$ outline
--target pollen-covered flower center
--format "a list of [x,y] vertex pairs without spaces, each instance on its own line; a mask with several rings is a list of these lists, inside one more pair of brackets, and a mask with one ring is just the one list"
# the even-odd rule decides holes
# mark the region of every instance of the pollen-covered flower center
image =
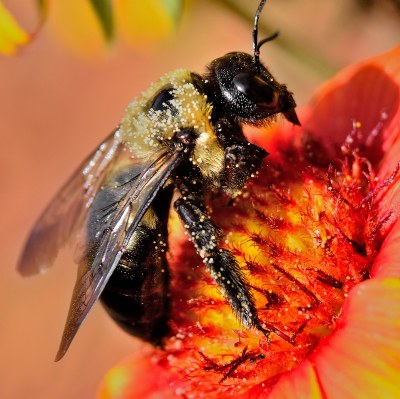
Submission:
[[275,332],[269,339],[279,342],[286,339],[291,345],[313,347],[320,338],[330,333],[335,327],[335,321],[340,313],[344,299],[351,288],[367,276],[371,261],[366,254],[365,223],[368,218],[367,212],[356,203],[362,199],[362,182],[349,175],[333,171],[331,180],[318,173],[304,170],[295,180],[293,174],[274,170],[274,179],[266,184],[259,180],[248,189],[247,198],[237,203],[237,223],[228,236],[228,245],[233,251],[247,273],[256,301],[261,321]]
[[[264,366],[259,368],[266,379],[294,367],[317,346],[320,340],[334,331],[345,299],[351,288],[368,277],[375,256],[380,244],[380,229],[385,222],[384,218],[379,219],[374,209],[374,198],[381,188],[374,178],[372,168],[368,160],[354,154],[345,155],[335,164],[317,164],[313,158],[299,154],[290,156],[282,161],[270,164],[261,170],[257,179],[250,183],[242,198],[238,199],[233,206],[224,209],[222,201],[215,206],[214,217],[227,234],[226,246],[234,253],[246,275],[256,302],[259,317],[265,328],[271,331],[269,341],[260,337],[255,341],[247,340],[247,350],[258,348],[263,355]],[[279,354],[279,366],[275,363]]]
[[239,392],[246,384],[262,383],[294,368],[317,347],[320,341],[334,331],[347,295],[356,284],[368,278],[373,261],[382,241],[381,229],[389,215],[378,215],[374,206],[376,197],[386,183],[376,181],[370,162],[355,153],[344,153],[332,164],[315,157],[311,143],[288,154],[282,154],[279,161],[270,161],[233,202],[229,198],[217,196],[210,202],[213,220],[221,227],[226,237],[224,246],[234,254],[249,283],[249,288],[255,300],[259,319],[263,328],[270,331],[268,338],[254,329],[247,330],[235,318],[228,304],[196,258],[189,255],[190,243],[184,247],[178,271],[192,269],[193,275],[179,275],[177,285],[185,286],[188,291],[177,293],[177,324],[181,326],[180,331],[169,344],[192,351],[191,364],[176,363],[177,368],[190,367],[193,381],[204,372],[211,373],[216,384],[231,379],[241,380],[240,386],[234,385],[230,388]]

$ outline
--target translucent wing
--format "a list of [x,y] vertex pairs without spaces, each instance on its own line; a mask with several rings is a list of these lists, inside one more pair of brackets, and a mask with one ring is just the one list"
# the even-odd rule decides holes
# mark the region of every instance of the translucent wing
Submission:
[[102,228],[95,254],[89,262],[85,259],[81,263],[61,343],[56,357],[56,361],[62,358],[80,326],[95,302],[99,297],[126,249],[132,236],[158,191],[163,186],[182,158],[184,151],[170,151],[164,150],[154,154],[146,164],[139,175],[132,175],[131,186],[120,200],[117,206]]
[[40,216],[30,234],[19,262],[17,269],[23,275],[27,276],[44,271],[53,264],[58,252],[68,240],[75,241],[75,234],[82,226],[86,219],[87,214],[94,197],[104,177],[123,147],[120,134],[118,130],[112,134],[84,161],[75,173],[60,190],[52,201]]

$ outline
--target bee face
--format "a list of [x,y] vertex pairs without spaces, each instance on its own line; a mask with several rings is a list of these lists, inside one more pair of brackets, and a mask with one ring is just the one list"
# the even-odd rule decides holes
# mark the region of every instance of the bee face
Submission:
[[224,113],[228,113],[241,122],[257,125],[263,124],[267,118],[278,113],[282,113],[291,122],[295,124],[300,124],[294,111],[296,104],[291,93],[287,90],[286,86],[278,83],[273,77],[266,67],[259,63],[255,63],[254,57],[249,54],[240,52],[232,52],[211,62],[209,69],[208,84],[214,101],[221,104]]
[[[249,285],[233,254],[220,246],[223,239],[221,231],[213,222],[207,212],[205,202],[210,191],[222,191],[234,197],[258,169],[268,152],[248,142],[243,132],[242,124],[261,125],[269,121],[276,113],[281,113],[292,123],[299,124],[295,111],[295,101],[285,85],[279,84],[258,60],[259,46],[277,35],[257,43],[256,28],[253,32],[254,56],[240,52],[230,53],[211,62],[205,76],[181,69],[168,73],[129,105],[119,126],[84,162],[45,210],[32,230],[17,268],[24,275],[38,273],[51,266],[60,248],[67,242],[72,242],[80,252],[76,260],[79,267],[78,274],[57,359],[64,355],[80,326],[96,301],[100,298],[112,318],[127,332],[158,345],[168,333],[170,313],[167,224],[170,210],[173,206],[205,265],[244,328],[253,327],[268,335],[260,322]],[[256,24],[266,0],[261,0],[255,19]]]

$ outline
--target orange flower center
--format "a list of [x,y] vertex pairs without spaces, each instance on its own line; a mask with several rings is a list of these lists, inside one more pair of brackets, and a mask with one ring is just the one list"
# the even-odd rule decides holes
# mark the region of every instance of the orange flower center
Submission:
[[278,378],[280,374],[294,368],[317,347],[321,340],[333,332],[345,299],[352,287],[368,277],[373,261],[382,242],[381,229],[388,217],[378,216],[374,206],[375,196],[389,182],[377,183],[370,162],[343,145],[342,157],[333,164],[328,161],[317,144],[310,139],[299,148],[292,148],[279,159],[266,164],[255,179],[248,185],[243,194],[232,202],[229,198],[217,196],[210,201],[213,219],[223,230],[226,235],[224,246],[233,252],[246,276],[255,299],[260,321],[271,333],[268,338],[258,331],[244,329],[235,319],[232,312],[185,237],[180,247],[180,253],[173,253],[171,259],[173,273],[172,290],[172,315],[176,328],[175,335],[170,338],[166,346],[169,366],[178,373],[190,377],[192,387],[211,380],[212,394],[226,392],[239,394],[249,389],[263,389]]

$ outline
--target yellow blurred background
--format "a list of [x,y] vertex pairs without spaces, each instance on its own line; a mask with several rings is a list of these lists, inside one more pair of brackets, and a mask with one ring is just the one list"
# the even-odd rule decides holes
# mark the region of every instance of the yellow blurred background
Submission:
[[[12,399],[27,398],[93,398],[103,374],[120,359],[143,346],[141,342],[119,331],[100,306],[95,306],[64,359],[57,364],[53,362],[64,324],[74,282],[76,269],[68,253],[60,257],[56,266],[45,275],[24,279],[17,274],[15,267],[25,239],[35,220],[56,191],[83,159],[118,123],[127,104],[153,81],[166,72],[181,66],[202,73],[209,61],[227,52],[238,50],[252,52],[251,35],[252,25],[216,1],[192,0],[188,5],[182,22],[175,37],[161,44],[138,49],[121,42],[117,43],[107,56],[92,57],[76,54],[60,40],[61,33],[53,27],[64,22],[59,19],[55,20],[50,9],[49,20],[34,41],[13,58],[0,58],[0,137],[1,141],[0,170],[0,208],[3,216],[0,225],[1,253],[0,308],[0,398]],[[363,12],[354,2],[347,0],[324,2],[316,0],[270,0],[261,18],[271,33],[279,28],[282,37],[262,48],[261,57],[279,81],[287,84],[301,107],[308,103],[316,87],[341,67],[390,48],[400,41],[399,11],[387,1],[376,1],[379,6]],[[33,26],[33,8],[26,6],[26,0],[4,2],[24,25]],[[255,0],[244,3],[236,2],[252,16],[258,4]]]

